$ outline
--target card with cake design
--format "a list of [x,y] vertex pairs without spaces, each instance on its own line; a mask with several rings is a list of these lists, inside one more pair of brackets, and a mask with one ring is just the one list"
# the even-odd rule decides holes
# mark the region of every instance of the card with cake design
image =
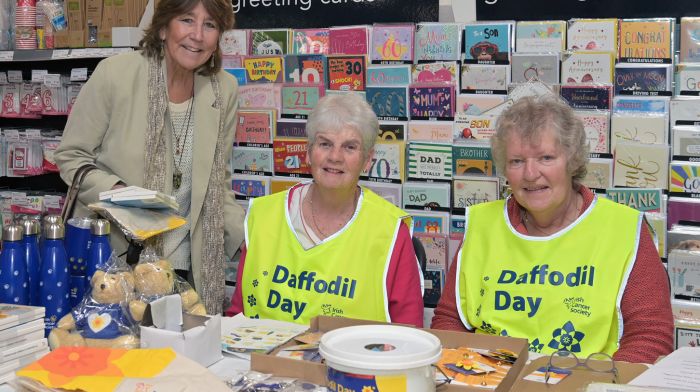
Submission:
[[453,171],[453,175],[475,175],[494,176],[496,172],[494,166],[490,145],[482,143],[464,142],[453,145],[452,149]]
[[591,189],[603,190],[613,187],[613,159],[609,158],[590,158],[586,166],[587,170],[585,178],[580,183]]
[[616,95],[636,95],[640,94],[647,95],[653,95],[671,95],[671,84],[673,76],[673,69],[671,65],[657,64],[641,64],[619,63],[615,67],[615,74],[614,87]]
[[672,128],[672,152],[674,159],[679,159],[682,157],[700,157],[700,126],[684,125],[678,125],[673,127]]
[[495,129],[498,116],[488,114],[474,115],[456,114],[453,125],[453,139],[455,142],[468,141],[477,141],[486,143],[495,133],[496,129]]
[[360,174],[360,179],[396,183],[402,183],[405,178],[405,158],[406,144],[402,141],[382,141],[376,143],[374,147],[374,153],[368,166]]
[[618,57],[621,62],[648,63],[672,63],[674,53],[673,42],[673,35],[675,27],[675,18],[649,18],[647,19],[622,19],[619,23],[619,52]]
[[459,81],[459,62],[455,61],[436,61],[436,62],[413,64],[412,68],[412,83],[445,83],[457,85]]
[[366,61],[365,56],[327,56],[328,81],[327,86],[329,90],[352,91],[364,91],[366,86],[365,81],[365,75]]
[[519,52],[512,55],[511,74],[511,80],[515,83],[521,83],[536,79],[548,84],[558,84],[560,80],[560,55],[557,53],[523,53]]
[[366,99],[374,111],[379,120],[408,121],[408,86],[401,87],[397,86],[387,87],[376,87],[366,87]]
[[422,22],[416,24],[415,29],[414,56],[414,60],[418,62],[425,61],[456,60],[460,60],[461,50],[461,25],[457,23],[444,23]]
[[436,83],[426,83],[424,84],[413,84],[409,86],[409,111],[411,119],[426,120],[430,119],[435,120],[453,120],[455,111],[454,107],[455,101],[455,86],[451,85]]
[[282,176],[307,178],[311,178],[310,168],[306,160],[307,151],[308,147],[306,139],[278,139],[273,142],[274,172],[275,176]]
[[319,54],[302,54],[298,55],[288,55],[284,56],[285,72],[285,79],[287,83],[325,84],[327,71],[326,66],[326,56]]
[[456,113],[474,115],[478,115],[488,111],[505,102],[508,97],[504,94],[500,95],[488,94],[459,94],[457,96],[455,105]]
[[284,55],[290,53],[291,29],[256,29],[250,31],[251,50],[251,54],[263,56],[272,55]]
[[234,144],[239,146],[262,147],[271,148],[273,135],[275,131],[277,115],[275,109],[241,109],[237,111],[236,130],[234,140]]
[[502,21],[500,22],[470,22],[465,24],[464,29],[464,38],[465,58],[463,62],[473,64],[477,63],[494,64],[508,64],[510,60],[510,54],[512,46],[512,36],[515,22],[511,21]]
[[686,16],[681,18],[680,23],[679,35],[680,37],[680,49],[679,58],[680,62],[700,62],[700,17],[690,17]]
[[475,175],[462,175],[454,177],[452,183],[453,201],[452,206],[454,210],[453,213],[460,215],[464,214],[466,208],[481,203],[498,200],[500,195],[500,181],[499,177],[495,177]]
[[575,115],[582,121],[586,135],[589,151],[593,153],[609,153],[610,117],[610,113],[606,111],[580,110],[576,110]]
[[510,82],[510,74],[508,65],[482,64],[463,64],[461,70],[461,92],[475,94],[507,94],[507,86]]
[[366,75],[367,85],[370,86],[406,86],[411,83],[411,65],[404,65],[400,64],[392,65],[378,65],[374,64],[368,66]]
[[606,19],[572,19],[568,21],[567,38],[567,49],[579,51],[583,50],[602,51],[617,53],[617,42],[618,20],[613,18]]
[[566,49],[566,39],[567,25],[565,21],[518,21],[516,25],[515,43],[515,52],[552,52],[556,53],[561,52]]
[[448,144],[417,142],[408,142],[408,179],[439,180],[450,180],[452,177],[452,146]]
[[449,121],[435,121],[411,120],[408,124],[408,141],[423,141],[445,143],[451,143],[452,141],[453,124]]
[[222,32],[220,40],[220,47],[223,56],[238,55],[249,55],[249,38],[248,36],[249,30],[243,29],[233,29]]
[[414,25],[406,23],[386,24],[379,24],[375,23],[372,28],[371,41],[371,48],[369,56],[372,63],[411,63],[413,59],[414,31]]
[[329,33],[329,29],[325,28],[321,28],[319,29],[293,29],[292,34],[293,48],[292,53],[297,54],[328,54],[330,40]]
[[657,144],[668,145],[668,115],[635,113],[613,113],[611,120],[610,132],[611,138],[611,151],[615,151],[616,144],[621,141],[648,144]]
[[237,174],[232,176],[232,190],[237,201],[238,200],[248,200],[252,198],[264,196],[269,194],[270,182],[270,177],[262,176],[240,175]]
[[677,64],[675,68],[675,95],[685,95],[696,96],[700,95],[700,64],[690,63],[684,64]]
[[414,234],[422,233],[435,234],[445,234],[449,233],[449,213],[445,212],[437,211],[415,210],[407,209],[405,211],[410,214],[413,219],[414,227]]
[[597,110],[610,110],[612,97],[612,85],[562,85],[560,88],[560,96],[574,109]]
[[670,146],[659,144],[646,144],[627,142],[618,142],[615,148],[614,163],[614,171],[613,182],[614,186],[618,186],[640,188],[657,188],[668,189],[668,183]]
[[432,183],[408,181],[403,184],[403,204],[402,208],[417,209],[422,209],[434,211],[450,211],[450,183]]
[[369,50],[369,35],[370,27],[365,25],[357,25],[355,26],[337,26],[329,28],[329,50],[328,54],[363,55],[367,55]]
[[384,140],[387,141],[404,141],[406,137],[407,122],[397,121],[385,121],[379,120],[379,128],[378,141]]
[[366,187],[389,202],[397,207],[402,208],[402,184],[381,182],[369,180],[360,180],[358,185]]
[[562,53],[561,80],[562,84],[582,83],[597,84],[608,84],[612,83],[615,60],[613,52],[595,52],[581,51],[569,52]]
[[247,80],[251,83],[271,83],[281,82],[284,80],[283,69],[283,56],[249,56],[243,59],[243,66],[246,70],[247,74],[246,73]]
[[273,153],[272,149],[255,147],[244,147],[234,146],[231,159],[232,173],[239,174],[256,175],[271,176],[273,172]]

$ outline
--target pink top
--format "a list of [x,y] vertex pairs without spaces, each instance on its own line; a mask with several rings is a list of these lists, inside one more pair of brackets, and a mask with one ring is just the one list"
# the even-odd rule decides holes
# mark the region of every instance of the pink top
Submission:
[[[613,358],[620,361],[654,363],[659,356],[673,352],[673,330],[674,326],[670,300],[670,288],[666,271],[661,262],[648,228],[643,224],[635,263],[630,274],[620,305],[623,318],[623,333],[618,351],[614,354]],[[455,291],[457,256],[455,257],[449,271],[443,293],[432,320],[431,328],[463,331],[467,331],[459,316],[456,303]],[[509,198],[508,215],[512,226],[521,234],[529,234],[520,217],[520,207],[514,198]],[[594,197],[593,191],[581,185],[578,189],[584,200],[579,216],[590,206]]]
[[[386,279],[386,283],[389,305],[389,313],[392,323],[400,323],[414,325],[418,327],[423,327],[423,303],[420,278],[417,262],[409,229],[403,223],[399,229],[396,241],[391,257]],[[243,312],[243,302],[241,286],[237,284],[231,300],[232,304],[225,313],[228,317]],[[244,244],[242,251],[237,276],[237,282],[241,282],[246,258],[246,249]],[[294,207],[291,202],[292,194],[297,188],[290,189],[290,196],[287,203],[290,209]],[[290,215],[294,214],[290,210]]]

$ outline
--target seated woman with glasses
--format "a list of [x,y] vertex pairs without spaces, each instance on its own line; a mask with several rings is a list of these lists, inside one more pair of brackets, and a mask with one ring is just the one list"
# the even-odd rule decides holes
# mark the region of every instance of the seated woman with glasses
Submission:
[[239,267],[236,288],[228,314],[243,313],[247,316],[274,319],[304,324],[317,315],[339,316],[423,326],[423,307],[420,270],[411,239],[412,222],[409,215],[366,188],[358,186],[359,176],[371,159],[379,128],[378,120],[368,103],[358,93],[333,95],[322,98],[309,116],[306,128],[308,139],[307,161],[314,181],[299,184],[287,191],[252,200],[245,222],[245,247]]
[[465,235],[461,249],[449,272],[446,285],[432,321],[432,328],[475,331],[484,333],[528,338],[531,351],[550,353],[562,349],[572,352],[583,358],[592,353],[603,352],[619,360],[650,363],[673,350],[673,324],[668,280],[648,228],[640,212],[598,196],[578,182],[585,176],[588,157],[588,147],[583,125],[566,103],[553,96],[520,99],[500,116],[495,134],[491,141],[495,165],[508,181],[513,194],[507,199],[473,206],[466,211]]

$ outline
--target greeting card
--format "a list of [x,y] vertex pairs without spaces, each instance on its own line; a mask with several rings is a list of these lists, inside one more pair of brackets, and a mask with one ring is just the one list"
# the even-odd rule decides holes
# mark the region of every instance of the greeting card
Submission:
[[451,85],[437,84],[421,84],[419,85],[411,85],[409,88],[409,106],[411,119],[435,119],[450,120],[454,117],[455,87]]
[[367,69],[367,86],[405,86],[411,83],[411,65],[370,65]]
[[696,162],[691,162],[673,161],[670,165],[669,191],[675,193],[700,194],[700,163]]
[[631,95],[637,92],[666,92],[671,96],[671,91],[672,69],[671,65],[655,64],[632,64],[620,63],[615,66],[615,78],[614,82],[615,94],[627,94]]
[[416,235],[416,237],[421,243],[426,254],[426,270],[435,271],[447,271],[449,240],[447,234],[429,234],[421,233]]
[[679,36],[680,34],[680,51],[679,58],[680,62],[700,62],[700,17],[686,17],[681,17]]
[[440,62],[423,63],[412,65],[412,83],[448,83],[456,86],[458,82],[459,63],[455,61],[438,61]]
[[621,141],[648,144],[657,144],[668,145],[668,116],[655,114],[619,113],[613,113],[611,121],[611,151],[615,151],[616,144]]
[[368,55],[368,41],[369,31],[368,26],[348,26],[346,27],[334,27],[330,28],[329,35],[330,45],[328,54]]
[[251,50],[251,54],[264,56],[269,55],[283,55],[289,53],[291,33],[290,29],[262,29],[258,30],[250,30]]
[[487,23],[467,23],[464,28],[465,40],[465,62],[470,63],[474,63],[481,62],[499,64],[508,64],[509,62],[512,43],[512,34],[514,22],[491,22]]
[[576,110],[575,114],[583,123],[590,152],[597,153],[609,153],[610,151],[608,145],[610,130],[610,116],[609,112]]
[[274,136],[276,140],[276,138],[307,138],[305,127],[306,127],[306,121],[302,120],[285,119],[281,119],[277,121],[276,128]]
[[285,70],[285,78],[286,82],[291,83],[324,84],[326,80],[326,59],[324,55],[314,54],[304,54],[300,55],[288,55],[284,56]]
[[400,184],[379,182],[374,181],[362,180],[358,184],[369,189],[389,202],[397,207],[402,208],[402,185]]
[[614,62],[614,56],[612,52],[565,52],[562,56],[562,63],[561,78],[562,84],[580,83],[599,84],[607,84],[612,83]]
[[328,83],[327,85],[329,90],[354,91],[365,91],[365,56],[330,56],[327,58],[328,68]]
[[445,143],[452,143],[452,122],[446,121],[429,121],[411,120],[408,124],[408,141],[423,141]]
[[469,64],[463,64],[461,71],[461,91],[468,93],[505,94],[507,90],[506,87],[510,81],[509,65]]
[[474,115],[457,114],[455,117],[453,127],[453,138],[455,142],[462,141],[479,141],[486,142],[496,133],[496,128],[497,116],[488,114]]
[[403,184],[403,208],[422,209],[440,211],[445,211],[449,212],[450,208],[450,183],[444,183],[409,182]]
[[269,194],[270,181],[270,177],[243,175],[232,175],[232,190],[237,201],[238,200],[246,200],[257,197],[264,196]]
[[557,53],[563,51],[565,48],[567,26],[565,21],[518,21],[516,27],[516,43],[515,52],[553,52]]
[[603,190],[612,187],[613,183],[613,159],[605,158],[590,158],[586,166],[587,169],[585,178],[580,182],[585,186],[592,189],[598,189]]
[[621,62],[657,62],[672,63],[673,51],[672,35],[674,30],[675,18],[651,18],[649,19],[624,19],[619,22],[619,57]]
[[414,24],[374,24],[372,30],[371,38],[372,42],[370,53],[370,60],[374,63],[387,63],[391,62],[402,63],[409,63],[413,61],[414,28]]
[[309,84],[285,84],[282,88],[281,92],[282,100],[282,107],[281,116],[285,118],[307,118],[313,108],[317,105],[325,90],[322,84],[313,85]]
[[560,67],[560,57],[558,53],[513,53],[512,57],[511,72],[511,80],[515,83],[519,83],[526,82],[530,80],[536,79],[548,84],[558,84],[560,79],[559,75]]
[[387,120],[406,121],[408,118],[408,87],[366,87],[366,99],[380,120]]
[[668,189],[668,172],[670,147],[668,145],[652,144],[646,144],[623,142],[618,142],[615,148],[614,165],[614,178],[613,185],[618,186],[644,188],[657,188]]
[[611,19],[573,19],[568,22],[567,39],[567,49],[572,50],[584,50],[603,51],[617,53],[617,42],[618,20],[610,18]]
[[272,137],[274,133],[276,122],[276,110],[272,109],[241,109],[237,111],[236,131],[234,141],[235,145],[255,147],[263,147],[272,148]]
[[286,191],[292,187],[303,181],[299,178],[283,177],[275,177],[277,176],[271,178],[270,185],[270,194]]
[[611,106],[612,92],[612,85],[562,85],[560,88],[560,96],[574,109],[587,109],[610,110]]
[[360,178],[364,180],[372,180],[397,183],[402,183],[405,177],[404,173],[405,153],[405,143],[401,141],[382,141],[376,143],[374,147],[374,153],[368,167],[362,171]]
[[249,55],[249,39],[248,35],[249,31],[244,29],[234,29],[232,30],[228,30],[223,32],[220,39],[220,46],[222,55],[226,56],[229,55]]
[[622,188],[611,188],[606,190],[605,196],[609,199],[619,203],[644,212],[664,212],[665,208],[664,207],[663,193],[661,189]]
[[686,126],[681,125],[672,127],[672,136],[673,140],[672,147],[672,153],[674,157],[700,157],[700,126],[692,126],[688,125]]
[[436,23],[424,22],[422,23],[417,23],[415,29],[414,56],[415,61],[455,60],[459,60],[461,52],[461,31],[459,23]]
[[616,96],[613,100],[613,111],[616,112],[652,113],[665,114],[669,112],[669,97],[630,96]]
[[234,173],[254,175],[272,175],[273,161],[272,154],[272,150],[268,148],[250,147],[239,147],[235,146],[233,150],[231,159],[232,171]]
[[329,29],[321,28],[323,29],[294,29],[292,33],[293,47],[293,54],[328,54],[330,40]]
[[453,175],[477,175],[494,176],[495,172],[493,160],[490,146],[482,143],[462,143],[453,145],[452,151],[453,161]]
[[452,146],[448,144],[429,143],[417,142],[410,142],[408,145],[408,178],[414,179],[450,180],[452,177]]
[[414,227],[414,234],[422,233],[435,234],[447,234],[449,229],[449,213],[445,212],[437,211],[413,210],[405,210],[410,214],[413,219]]
[[676,66],[675,79],[675,95],[693,95],[695,96],[700,95],[700,64],[679,64]]
[[252,83],[281,82],[284,80],[283,69],[283,60],[282,56],[264,56],[260,57],[246,57],[243,61],[243,65],[247,73],[247,80]]
[[395,141],[401,141],[405,140],[407,122],[387,121],[383,121],[379,120],[379,129],[378,140]]
[[458,94],[456,100],[456,113],[464,114],[477,115],[481,114],[502,104],[506,101],[507,97],[506,95],[496,95],[486,94],[482,95],[466,94]]
[[311,177],[310,168],[307,163],[306,159],[307,149],[307,139],[281,139],[273,141],[274,167],[274,172],[276,176],[300,177]]
[[673,97],[670,102],[670,121],[671,125],[694,125],[695,122],[700,122],[700,99],[693,97]]
[[500,193],[500,181],[498,177],[494,177],[474,175],[463,175],[453,178],[453,202],[452,207],[456,209],[458,214],[463,214],[466,208],[480,203],[498,200]]

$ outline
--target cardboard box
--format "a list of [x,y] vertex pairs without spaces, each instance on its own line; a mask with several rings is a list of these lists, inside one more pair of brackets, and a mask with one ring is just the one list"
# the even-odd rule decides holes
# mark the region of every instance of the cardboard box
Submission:
[[[520,392],[559,392],[582,391],[589,383],[596,382],[611,383],[613,378],[612,373],[595,372],[582,368],[573,369],[571,374],[557,384],[553,385],[536,382],[522,379],[540,367],[547,367],[549,360],[549,356],[544,356],[533,361],[524,368],[513,386],[512,390]],[[647,370],[648,366],[644,364],[631,363],[615,361],[615,365],[618,371],[618,384],[625,384],[629,382],[640,374]]]
[[83,30],[85,27],[85,12],[86,4],[85,0],[67,0],[64,5],[68,22],[68,28],[71,30]]
[[54,48],[69,48],[70,46],[70,41],[69,39],[70,35],[68,30],[65,30],[61,31],[55,31],[54,34]]
[[86,31],[84,30],[68,30],[68,46],[71,48],[81,48],[85,47],[85,43]]
[[206,368],[223,358],[221,350],[221,315],[208,317],[188,314],[182,311],[182,303],[179,295],[172,295],[158,299],[147,305],[141,325],[141,348],[150,348],[170,347],[175,351],[197,362]]
[[[425,329],[439,338],[444,348],[466,347],[488,349],[508,349],[518,354],[518,359],[502,382],[494,391],[498,392],[509,391],[517,379],[527,360],[528,354],[528,344],[526,339],[467,333],[462,332]],[[279,357],[275,356],[279,348],[268,355],[255,353],[251,354],[251,369],[265,373],[270,373],[280,376],[293,377],[320,384],[325,386],[327,369],[324,364]],[[329,331],[339,328],[356,325],[381,324],[385,323],[342,318],[322,316],[318,316],[311,320],[310,330]],[[441,392],[482,391],[485,389],[458,385],[448,385],[440,388]]]

